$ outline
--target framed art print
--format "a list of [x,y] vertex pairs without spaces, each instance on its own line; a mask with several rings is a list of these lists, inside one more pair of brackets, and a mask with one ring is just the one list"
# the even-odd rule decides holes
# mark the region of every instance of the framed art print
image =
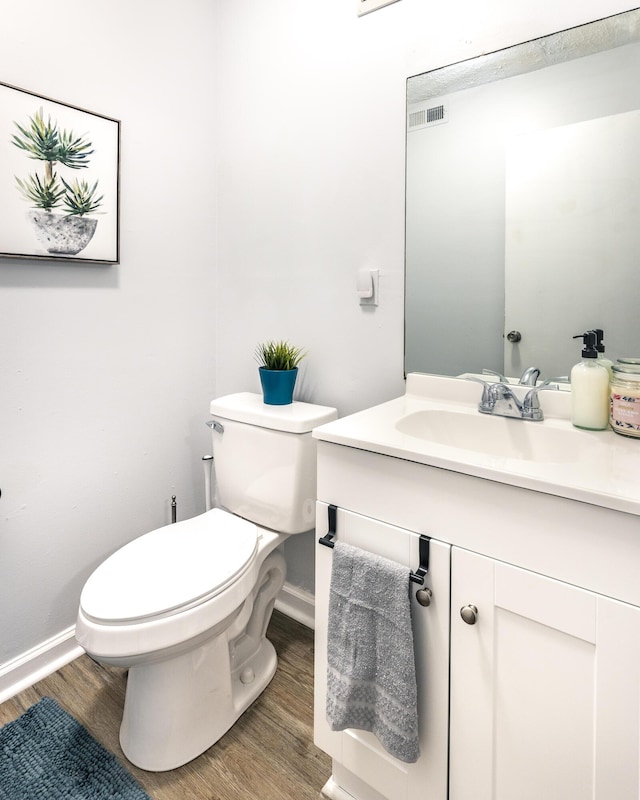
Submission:
[[110,264],[119,263],[119,155],[120,125],[119,121],[0,83],[0,258],[58,259]]

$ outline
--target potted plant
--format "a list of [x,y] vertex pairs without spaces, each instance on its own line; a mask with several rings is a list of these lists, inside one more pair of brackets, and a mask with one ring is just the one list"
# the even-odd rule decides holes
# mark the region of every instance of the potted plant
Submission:
[[[27,127],[14,122],[20,134],[12,135],[12,143],[30,158],[43,163],[43,176],[36,171],[22,179],[15,177],[17,188],[21,194],[33,207],[28,216],[38,239],[49,253],[75,255],[86,247],[93,236],[97,225],[97,219],[85,215],[95,213],[102,203],[103,196],[98,196],[98,180],[92,184],[84,180],[67,181],[55,171],[58,165],[75,171],[89,167],[89,158],[93,153],[91,142],[65,129],[60,129],[57,122],[44,118],[42,107],[30,118]],[[64,209],[63,215],[53,211],[62,205]]]
[[298,365],[306,354],[301,348],[290,344],[284,340],[278,341],[269,340],[256,346],[255,357],[259,364],[259,372],[265,404],[274,405],[286,405],[292,402],[294,389],[298,371]]

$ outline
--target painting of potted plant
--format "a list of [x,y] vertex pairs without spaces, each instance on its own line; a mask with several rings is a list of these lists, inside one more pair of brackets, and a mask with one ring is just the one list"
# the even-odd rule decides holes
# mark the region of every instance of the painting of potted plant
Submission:
[[[0,255],[66,257],[80,256],[82,260],[117,262],[118,240],[117,201],[118,179],[119,122],[49,100],[20,117],[13,114],[8,142],[13,152],[22,156],[24,167],[13,171],[13,189],[21,201],[28,204],[27,218],[32,244],[28,244],[24,227],[20,229],[21,239],[19,246],[2,247]],[[0,84],[0,125],[7,120],[9,109],[4,108],[12,97],[5,90],[23,91]],[[8,175],[0,158],[0,180]],[[87,251],[95,236],[99,246]],[[81,133],[75,125],[78,121],[86,126]],[[96,236],[101,226],[105,227],[105,236]],[[15,109],[26,107],[24,100]],[[16,159],[6,159],[13,165]]]
[[259,372],[263,393],[264,404],[275,405],[286,405],[292,403],[294,390],[298,372],[298,365],[306,354],[302,349],[283,340],[277,341],[269,340],[256,346],[255,357],[259,364]]

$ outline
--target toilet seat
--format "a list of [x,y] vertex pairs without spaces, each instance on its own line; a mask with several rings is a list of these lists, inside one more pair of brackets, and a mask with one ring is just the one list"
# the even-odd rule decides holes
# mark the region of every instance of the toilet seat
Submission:
[[121,548],[104,561],[87,580],[81,596],[80,607],[85,618],[101,625],[131,625],[159,620],[200,605],[222,593],[249,571],[258,556],[258,530],[255,524],[217,508],[197,517],[158,529],[139,537]]

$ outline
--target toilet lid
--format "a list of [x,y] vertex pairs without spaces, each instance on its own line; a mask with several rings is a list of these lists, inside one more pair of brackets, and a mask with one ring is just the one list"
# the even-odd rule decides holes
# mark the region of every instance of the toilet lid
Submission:
[[258,539],[256,525],[220,509],[214,509],[196,517],[152,531],[128,543],[110,556],[90,576],[82,592],[80,604],[85,615],[103,623],[125,623],[156,616],[163,616],[201,603],[220,593],[248,569],[256,558]]

